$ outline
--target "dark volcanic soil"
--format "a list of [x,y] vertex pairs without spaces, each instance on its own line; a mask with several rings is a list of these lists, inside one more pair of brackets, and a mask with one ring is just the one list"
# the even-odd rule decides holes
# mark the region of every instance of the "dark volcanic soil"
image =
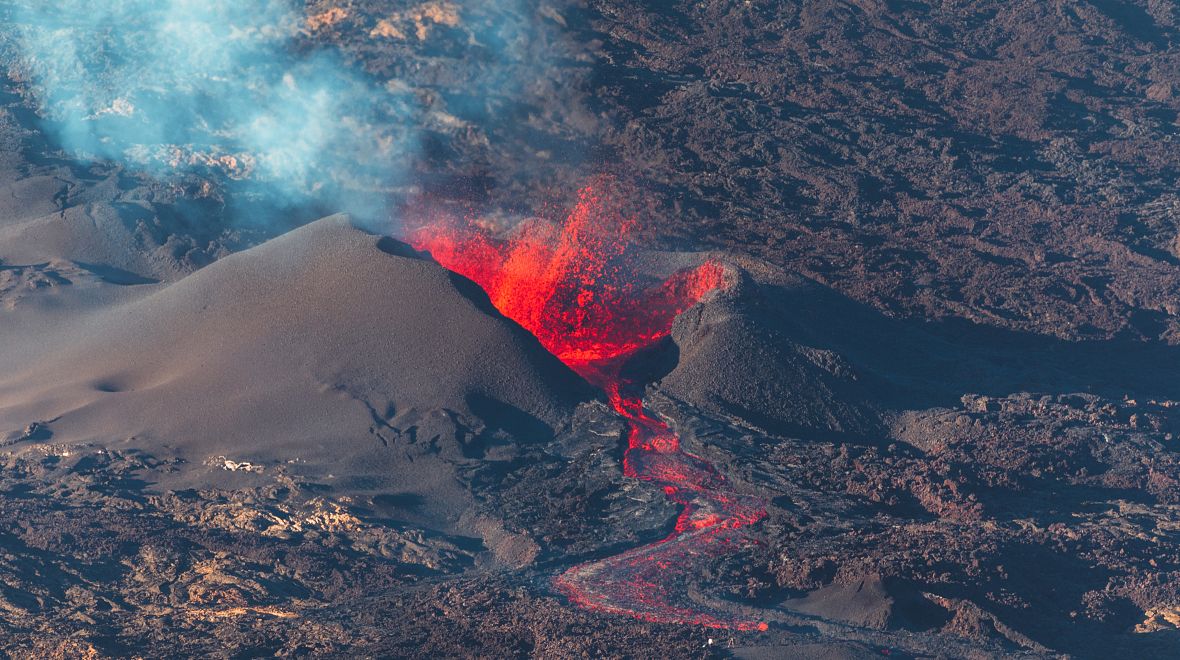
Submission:
[[[424,110],[414,117],[423,142],[410,182],[390,199],[400,221],[431,209],[475,209],[499,225],[565,205],[593,175],[610,174],[611,195],[635,211],[649,275],[711,255],[731,268],[738,285],[681,315],[668,339],[637,357],[626,372],[647,385],[646,403],[678,432],[685,451],[713,465],[734,491],[764,499],[767,516],[749,529],[750,542],[668,573],[686,599],[769,624],[763,633],[655,624],[575,608],[553,586],[562,571],[668,537],[680,510],[657,484],[624,477],[625,421],[470,288],[397,243],[330,221],[263,243],[337,209],[288,208],[279,221],[256,221],[236,182],[194,172],[163,181],[113,163],[76,161],[43,132],[23,62],[0,40],[0,462],[0,654],[18,657],[286,656],[679,657],[1178,657],[1180,638],[1180,200],[1175,191],[1180,165],[1180,9],[1165,0],[884,0],[478,3],[312,0],[299,48],[330,47],[383,85],[410,89]],[[512,61],[498,61],[475,36],[510,15],[535,25]],[[528,82],[472,98],[475,80],[526,72]],[[202,324],[197,308],[212,304],[223,339]],[[199,361],[170,357],[179,342],[200,344]],[[253,414],[286,406],[289,429]],[[411,306],[415,317],[372,305],[375,298]],[[454,336],[489,338],[448,354]],[[428,389],[414,386],[424,364],[436,369]]]

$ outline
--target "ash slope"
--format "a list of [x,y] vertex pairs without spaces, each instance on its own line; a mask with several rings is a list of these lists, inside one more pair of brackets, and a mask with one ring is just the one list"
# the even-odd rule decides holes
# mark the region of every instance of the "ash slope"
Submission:
[[321,220],[242,253],[238,253],[133,302],[100,310],[54,332],[41,328],[18,337],[3,356],[5,376],[0,381],[0,427],[10,432],[40,421],[41,433],[57,441],[115,443],[150,449],[165,444],[191,462],[225,456],[262,465],[288,463],[312,475],[336,474],[339,486],[376,480],[386,487],[446,489],[454,475],[410,465],[417,456],[447,460],[511,458],[515,442],[545,441],[589,392],[588,386],[547,352],[529,334],[497,313],[477,287],[413,253],[404,245],[357,230],[340,216]]
[[[781,301],[776,286],[744,276],[734,290],[713,295],[708,301],[687,311],[676,319],[670,336],[676,365],[659,383],[660,390],[708,412],[776,434],[802,436],[815,439],[835,435],[858,437],[880,435],[882,428],[880,417],[883,405],[877,392],[840,353],[815,346],[797,329],[799,312]],[[796,289],[805,287],[792,281]]]

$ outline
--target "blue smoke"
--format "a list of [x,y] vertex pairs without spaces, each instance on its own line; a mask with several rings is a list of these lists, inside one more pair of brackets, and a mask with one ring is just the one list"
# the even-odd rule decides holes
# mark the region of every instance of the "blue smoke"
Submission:
[[360,214],[374,214],[378,209],[357,207],[356,199],[368,199],[404,181],[418,146],[414,127],[421,110],[410,88],[384,85],[343,62],[339,54],[298,41],[306,22],[302,10],[290,0],[17,0],[8,9],[9,36],[38,105],[47,135],[80,160],[111,160],[164,179],[190,174],[217,180],[289,206],[308,199]]

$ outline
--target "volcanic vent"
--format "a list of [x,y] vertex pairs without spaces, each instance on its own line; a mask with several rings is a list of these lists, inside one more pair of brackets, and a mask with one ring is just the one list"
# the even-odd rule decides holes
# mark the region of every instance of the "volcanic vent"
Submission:
[[655,622],[694,624],[720,628],[765,629],[765,623],[743,620],[716,608],[685,605],[689,596],[677,591],[674,572],[690,570],[693,555],[724,552],[745,541],[744,528],[765,516],[760,500],[730,491],[725,480],[709,463],[682,450],[677,433],[645,408],[640,384],[627,381],[622,366],[638,351],[668,336],[676,316],[701,300],[709,292],[729,286],[726,268],[713,260],[679,272],[653,287],[638,286],[628,268],[629,239],[636,225],[593,185],[581,190],[577,203],[561,225],[530,220],[510,239],[501,239],[473,221],[432,223],[411,233],[410,241],[416,248],[429,251],[442,265],[480,284],[500,311],[537,336],[543,346],[579,374],[605,391],[613,409],[629,423],[623,466],[625,476],[661,484],[667,497],[684,507],[671,534],[660,542],[571,568],[557,579],[557,587],[578,605]]

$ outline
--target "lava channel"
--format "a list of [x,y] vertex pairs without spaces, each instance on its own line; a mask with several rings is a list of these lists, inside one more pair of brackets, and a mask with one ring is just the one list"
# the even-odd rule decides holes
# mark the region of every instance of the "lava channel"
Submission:
[[712,464],[682,450],[677,433],[647,410],[641,397],[625,394],[629,385],[620,374],[628,356],[668,335],[674,318],[709,292],[727,286],[725,267],[712,261],[676,274],[655,288],[640,289],[628,273],[626,259],[628,240],[636,225],[612,207],[592,186],[580,191],[578,203],[560,226],[536,220],[525,224],[509,240],[501,240],[472,221],[432,223],[411,233],[408,240],[416,249],[428,251],[441,265],[478,283],[501,312],[533,333],[547,350],[606,393],[612,408],[629,423],[623,466],[625,476],[660,484],[669,498],[683,507],[671,535],[655,543],[571,568],[557,578],[557,587],[573,602],[588,609],[632,616],[641,620],[743,630],[766,630],[766,623],[737,618],[720,608],[694,602],[687,580],[695,559],[727,553],[750,541],[745,528],[766,516],[760,499],[732,492]]

